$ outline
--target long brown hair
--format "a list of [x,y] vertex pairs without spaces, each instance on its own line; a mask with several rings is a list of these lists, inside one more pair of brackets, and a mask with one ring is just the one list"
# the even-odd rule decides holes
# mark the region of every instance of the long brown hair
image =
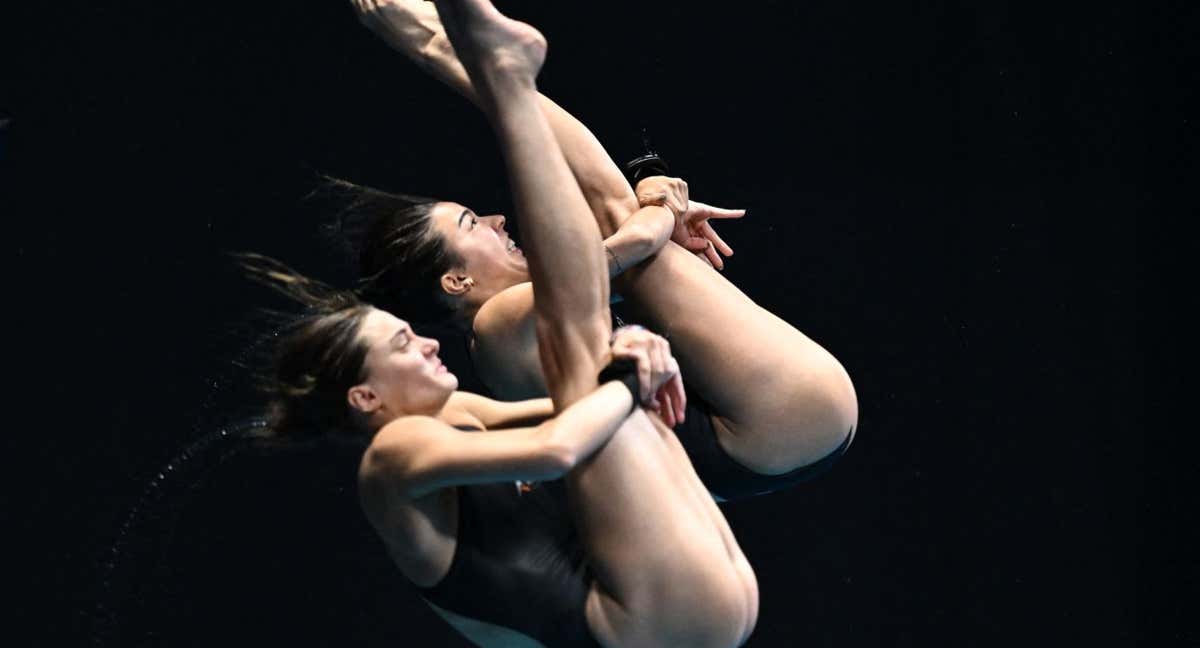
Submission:
[[352,291],[338,290],[302,275],[279,261],[259,254],[240,253],[233,256],[250,279],[269,287],[303,306],[305,311],[284,324],[274,335],[277,339],[270,359],[270,369],[261,382],[270,399],[268,411],[268,428],[276,437],[294,438],[336,435],[357,430],[345,395],[349,388],[365,379],[364,363],[368,348],[359,335],[364,319],[374,308]]
[[360,293],[374,305],[392,312],[399,306],[421,322],[441,322],[453,316],[453,305],[441,288],[440,280],[443,274],[463,264],[463,259],[448,247],[444,239],[432,226],[431,211],[439,201],[431,198],[385,191],[322,175],[319,188],[312,194],[332,202],[336,215],[329,232],[340,239],[357,264],[361,279]]

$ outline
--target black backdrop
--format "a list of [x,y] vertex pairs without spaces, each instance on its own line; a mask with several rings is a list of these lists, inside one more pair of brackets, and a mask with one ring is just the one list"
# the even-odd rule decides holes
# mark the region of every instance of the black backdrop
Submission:
[[[1195,512],[1149,495],[1176,482],[1147,480],[1148,414],[1166,404],[1145,354],[1171,340],[1146,312],[1170,242],[1156,224],[1152,179],[1183,179],[1194,167],[1193,148],[1158,148],[1156,137],[1182,140],[1196,128],[1183,105],[1153,93],[1194,79],[1196,66],[1168,64],[1192,14],[1095,5],[1077,11],[1001,3],[819,2],[684,6],[666,3],[506,3],[502,7],[542,28],[552,45],[540,87],[587,123],[620,161],[639,153],[642,128],[702,201],[749,208],[748,218],[720,230],[737,251],[725,272],[749,294],[834,351],[855,378],[862,412],[857,444],[831,474],[812,484],[724,508],[761,581],[762,613],[751,646],[1154,645],[1197,636],[1176,627],[1187,599],[1153,605],[1152,566],[1193,567],[1152,555],[1153,534],[1182,526]],[[147,481],[187,443],[250,411],[237,359],[248,344],[252,309],[275,302],[233,272],[224,251],[265,251],[329,281],[345,282],[348,268],[317,234],[319,215],[302,201],[317,170],[392,189],[450,197],[483,210],[509,210],[503,173],[491,135],[477,112],[374,40],[342,3],[64,3],[6,23],[21,51],[8,58],[1,106],[6,258],[15,261],[5,298],[16,385],[7,522],[21,593],[10,605],[31,645],[70,645],[84,637],[108,549]],[[125,644],[146,632],[154,645],[463,645],[416,600],[367,533],[347,492],[327,489],[314,457],[204,456],[206,481],[181,477],[164,523],[136,525],[105,595],[121,610]]]

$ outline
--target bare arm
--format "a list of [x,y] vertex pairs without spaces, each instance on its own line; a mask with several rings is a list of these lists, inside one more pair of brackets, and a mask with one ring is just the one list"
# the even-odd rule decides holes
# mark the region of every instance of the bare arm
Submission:
[[660,250],[670,238],[675,224],[675,216],[666,206],[649,205],[640,209],[627,219],[614,234],[605,239],[604,244],[607,250],[609,277],[614,277],[644,260]]
[[559,415],[536,426],[494,431],[466,432],[458,430],[437,419],[426,417],[406,417],[390,423],[380,431],[364,459],[364,472],[374,481],[380,479],[412,500],[449,486],[520,480],[535,481],[560,478],[600,448],[627,417],[634,405],[630,391],[613,380],[564,409]]

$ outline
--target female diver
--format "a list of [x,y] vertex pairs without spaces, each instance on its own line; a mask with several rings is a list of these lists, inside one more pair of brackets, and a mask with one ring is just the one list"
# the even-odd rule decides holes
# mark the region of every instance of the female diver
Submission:
[[[724,265],[716,251],[732,254],[706,221],[742,215],[688,200],[686,183],[676,178],[652,177],[639,182],[636,194],[588,128],[542,94],[536,101],[603,235],[610,275],[618,275],[615,289],[635,309],[637,318],[669,337],[687,377],[692,412],[681,425],[674,406],[664,406],[664,419],[675,428],[698,474],[713,495],[726,500],[777,490],[809,478],[830,465],[850,444],[857,422],[857,399],[847,372],[831,354],[784,320],[763,309],[711,267]],[[360,265],[376,304],[403,303],[443,312],[469,334],[474,370],[498,398],[519,399],[546,395],[547,387],[536,341],[535,295],[540,292],[523,255],[507,235],[502,215],[480,216],[458,203],[418,200],[343,183],[352,196],[342,218],[369,221],[360,249]],[[487,112],[486,102],[461,63],[432,5],[422,0],[352,0],[362,22],[386,42]],[[546,281],[573,282],[571,274],[548,274]],[[772,353],[762,354],[762,342],[771,341]],[[669,209],[644,209],[655,204]]]
[[[535,335],[551,398],[507,404],[456,391],[457,379],[437,360],[438,342],[416,334],[404,320],[340,294],[315,299],[319,286],[260,260],[258,278],[324,309],[302,321],[281,341],[275,423],[282,429],[327,429],[344,420],[370,435],[357,475],[361,505],[397,565],[443,617],[472,641],[483,646],[736,646],[748,637],[757,616],[756,579],[723,518],[667,426],[638,407],[667,394],[682,402],[682,384],[665,340],[638,328],[624,329],[609,338],[608,281],[598,228],[538,104],[535,79],[544,57],[545,41],[533,27],[506,18],[484,0],[446,0],[437,6],[500,141],[518,212],[529,236],[529,272],[536,280]],[[613,357],[636,357],[638,370],[610,380]]]

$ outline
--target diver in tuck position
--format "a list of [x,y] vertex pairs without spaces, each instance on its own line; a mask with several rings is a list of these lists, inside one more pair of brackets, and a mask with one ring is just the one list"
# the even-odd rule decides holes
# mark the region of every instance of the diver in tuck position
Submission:
[[281,336],[276,363],[271,429],[281,440],[302,433],[345,433],[368,444],[359,465],[358,490],[363,510],[397,566],[446,620],[481,646],[732,647],[745,642],[757,619],[758,595],[755,577],[722,515],[691,466],[675,435],[650,408],[686,407],[680,371],[664,339],[636,326],[611,332],[608,275],[599,230],[540,107],[534,81],[544,59],[545,41],[533,27],[506,18],[484,0],[447,0],[437,5],[498,137],[530,251],[528,266],[536,291],[535,336],[550,397],[509,404],[457,391],[457,379],[437,360],[438,342],[417,334],[408,323],[349,294],[333,292],[262,257],[246,257],[247,268],[260,280],[315,308]]
[[[540,93],[535,101],[605,240],[595,244],[606,256],[614,291],[623,296],[639,320],[668,337],[688,380],[688,407],[685,413],[676,403],[664,403],[664,419],[673,426],[709,492],[724,501],[782,489],[820,473],[847,449],[854,435],[858,412],[856,395],[845,369],[829,352],[784,320],[759,306],[717,271],[723,264],[719,253],[732,254],[707,220],[741,216],[742,212],[715,208],[690,200],[683,180],[658,176],[642,179],[634,191],[588,128]],[[548,392],[538,353],[534,296],[538,289],[524,255],[505,232],[503,215],[480,215],[456,202],[414,199],[341,182],[349,197],[342,220],[360,221],[366,229],[358,254],[373,303],[440,313],[467,332],[475,371],[498,398],[517,399],[543,396]],[[387,43],[486,112],[487,107],[459,59],[432,4],[421,0],[354,0],[361,21]],[[542,279],[558,284],[577,280],[565,272]]]

